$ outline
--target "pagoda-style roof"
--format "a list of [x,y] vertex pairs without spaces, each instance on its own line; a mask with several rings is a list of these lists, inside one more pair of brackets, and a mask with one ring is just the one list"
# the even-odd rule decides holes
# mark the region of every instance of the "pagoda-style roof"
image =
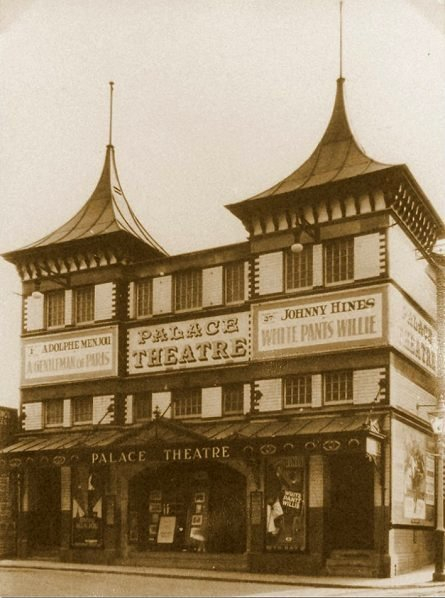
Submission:
[[391,166],[374,160],[366,155],[355,139],[348,122],[345,105],[343,89],[345,79],[341,77],[337,80],[337,91],[333,111],[325,133],[315,149],[307,160],[296,170],[287,177],[272,187],[252,197],[237,203],[225,206],[236,215],[240,214],[240,207],[259,199],[278,196],[306,189],[355,177],[390,168]]
[[159,256],[169,255],[153,238],[145,229],[132,210],[123,192],[116,169],[114,145],[107,145],[104,167],[96,188],[86,203],[71,219],[51,233],[37,241],[20,249],[4,255],[6,259],[11,258],[18,253],[26,253],[61,245],[89,239],[105,238],[114,233],[126,233],[146,246],[150,253]]

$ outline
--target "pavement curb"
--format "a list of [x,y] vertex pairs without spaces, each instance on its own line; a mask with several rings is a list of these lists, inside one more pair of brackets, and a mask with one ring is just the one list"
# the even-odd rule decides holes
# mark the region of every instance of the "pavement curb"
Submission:
[[71,564],[60,562],[54,564],[28,561],[19,562],[9,561],[0,562],[0,569],[25,569],[82,572],[119,575],[133,575],[143,577],[161,577],[179,579],[194,579],[206,581],[222,581],[234,583],[259,583],[277,585],[307,586],[323,588],[390,590],[398,589],[403,590],[419,588],[445,588],[445,582],[424,581],[416,583],[381,583],[377,578],[375,583],[362,583],[358,581],[353,583],[346,583],[342,581],[329,580],[323,581],[316,577],[292,577],[269,574],[259,574],[239,572],[220,572],[192,570],[190,569],[185,571],[165,569],[152,569],[129,567],[116,568],[111,565],[100,565],[94,566],[75,563]]

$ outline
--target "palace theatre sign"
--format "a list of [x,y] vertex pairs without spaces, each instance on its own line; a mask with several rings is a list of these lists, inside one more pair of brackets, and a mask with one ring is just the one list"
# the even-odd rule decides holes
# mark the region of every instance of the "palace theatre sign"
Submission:
[[170,369],[176,369],[223,365],[247,361],[249,356],[249,312],[241,312],[224,316],[200,318],[160,325],[146,326],[133,328],[128,331],[128,373],[133,374],[163,371]]

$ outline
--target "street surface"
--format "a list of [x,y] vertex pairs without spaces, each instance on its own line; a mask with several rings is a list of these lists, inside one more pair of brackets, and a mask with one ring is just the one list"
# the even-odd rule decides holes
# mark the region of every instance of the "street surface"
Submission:
[[59,570],[43,570],[22,568],[16,569],[0,568],[0,597],[25,596],[151,596],[216,596],[287,597],[323,596],[344,597],[391,596],[424,597],[428,596],[445,597],[445,584],[434,585],[407,590],[402,588],[389,590],[376,589],[328,588],[309,586],[297,586],[254,582],[207,580],[144,576],[140,575]]

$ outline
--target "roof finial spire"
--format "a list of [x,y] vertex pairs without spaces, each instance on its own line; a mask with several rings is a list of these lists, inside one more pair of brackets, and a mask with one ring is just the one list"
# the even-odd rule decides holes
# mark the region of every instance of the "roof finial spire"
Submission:
[[113,107],[113,89],[114,83],[115,82],[111,81],[109,82],[110,88],[110,104],[109,125],[109,146],[112,146],[112,127]]
[[343,77],[343,17],[342,13],[343,9],[343,2],[344,1],[340,0],[339,7],[339,21],[340,35],[339,50],[340,54],[339,59],[339,63],[340,79],[344,78]]

